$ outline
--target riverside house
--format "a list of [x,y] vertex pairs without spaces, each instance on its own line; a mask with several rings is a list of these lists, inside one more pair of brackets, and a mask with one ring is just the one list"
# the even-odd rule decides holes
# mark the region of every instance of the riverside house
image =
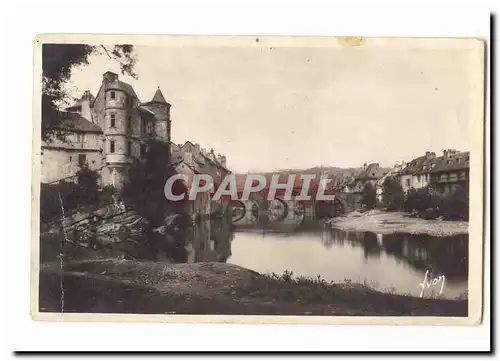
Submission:
[[398,176],[402,187],[405,193],[412,188],[416,189],[425,187],[429,183],[430,179],[428,175],[424,170],[427,166],[431,164],[435,158],[435,153],[431,152],[426,152],[426,154],[414,159],[407,163],[405,167],[399,172]]
[[439,157],[439,161],[429,170],[430,181],[442,194],[446,194],[459,186],[464,187],[468,192],[469,180],[469,172],[470,152],[461,152],[453,149],[443,150],[443,156]]

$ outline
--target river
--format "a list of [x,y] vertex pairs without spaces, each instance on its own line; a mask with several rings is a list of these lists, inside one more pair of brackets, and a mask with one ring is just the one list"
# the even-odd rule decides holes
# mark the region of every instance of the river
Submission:
[[273,272],[281,275],[285,270],[293,272],[295,276],[303,276],[315,278],[319,275],[326,281],[364,283],[378,290],[419,296],[422,289],[419,285],[423,281],[428,269],[427,281],[444,275],[444,285],[441,292],[441,287],[433,287],[424,290],[425,297],[433,297],[439,294],[443,297],[452,299],[463,295],[467,292],[468,246],[468,236],[464,235],[440,238],[423,235],[398,234],[386,235],[325,229],[316,231],[283,233],[257,231],[240,231],[235,233],[231,246],[231,255],[227,261],[262,273]]
[[[381,291],[420,296],[422,289],[420,285],[426,279],[432,287],[424,289],[424,297],[439,296],[452,299],[466,295],[468,288],[468,235],[459,235],[447,237],[437,237],[425,235],[395,234],[384,235],[367,232],[349,232],[318,227],[306,231],[293,228],[287,231],[272,231],[259,228],[236,229],[227,222],[217,221],[213,222],[207,221],[197,225],[188,231],[182,243],[166,243],[161,236],[156,243],[161,247],[150,250],[149,256],[158,261],[170,261],[183,263],[204,262],[229,262],[262,273],[275,273],[281,275],[285,271],[293,272],[295,276],[315,277],[319,276],[326,281],[361,283]],[[113,252],[100,250],[96,252],[77,247],[67,259],[89,259],[99,257],[113,257]],[[41,260],[54,260],[59,251],[60,240],[58,236],[53,245],[44,241],[41,253]],[[49,259],[44,254],[53,254],[53,258]],[[434,278],[440,281],[432,286]],[[144,239],[151,236],[140,236]]]

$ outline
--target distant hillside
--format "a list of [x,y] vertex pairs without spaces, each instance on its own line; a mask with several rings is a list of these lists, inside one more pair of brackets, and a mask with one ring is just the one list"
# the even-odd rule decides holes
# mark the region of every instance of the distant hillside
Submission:
[[[287,176],[293,174],[297,175],[297,179],[302,174],[315,174],[317,180],[323,174],[327,174],[330,178],[334,180],[334,183],[342,183],[342,180],[354,177],[363,171],[363,167],[350,168],[328,167],[321,167],[315,167],[304,169],[283,169],[273,172],[250,172],[246,174],[256,174],[263,175],[269,180],[273,174],[280,173],[280,182],[286,181]],[[237,183],[239,186],[243,184],[245,180],[245,174],[236,174]],[[380,167],[379,169],[385,173],[391,169],[388,167]]]
[[[280,169],[279,171],[267,172],[248,172],[252,174],[271,175],[277,173],[282,175],[295,174],[314,174],[318,176],[322,174],[327,174],[334,177],[347,177],[354,176],[358,174],[363,171],[363,167],[348,168],[330,167],[321,167],[317,166],[319,167],[315,167],[304,169]],[[386,172],[391,169],[388,167],[382,167],[378,168]]]

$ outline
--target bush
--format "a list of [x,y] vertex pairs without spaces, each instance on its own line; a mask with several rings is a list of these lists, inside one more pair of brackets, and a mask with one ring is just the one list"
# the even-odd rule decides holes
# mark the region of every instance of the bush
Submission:
[[404,204],[405,211],[410,212],[417,211],[420,218],[434,219],[442,215],[445,219],[452,220],[468,220],[469,216],[469,197],[467,189],[458,185],[451,191],[446,194],[441,194],[431,186],[418,189],[411,189],[407,192]]

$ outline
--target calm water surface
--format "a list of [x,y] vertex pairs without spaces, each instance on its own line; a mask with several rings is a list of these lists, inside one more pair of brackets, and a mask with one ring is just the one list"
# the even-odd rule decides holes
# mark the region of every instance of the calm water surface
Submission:
[[[384,235],[371,233],[347,232],[336,230],[323,230],[304,232],[282,233],[272,233],[254,230],[235,232],[231,245],[231,255],[227,261],[262,273],[271,272],[281,274],[286,270],[291,271],[297,276],[316,277],[320,275],[325,280],[343,282],[347,280],[359,283],[367,282],[371,287],[381,290],[389,290],[399,293],[419,296],[421,291],[419,284],[423,281],[427,269],[429,273],[428,279],[445,275],[445,282],[441,296],[448,298],[454,298],[465,294],[467,290],[468,236],[464,235],[449,237],[434,237],[423,235],[410,235],[406,234]],[[436,296],[441,290],[440,284],[424,290],[424,295],[428,297]]]
[[[419,284],[423,282],[426,272],[429,272],[428,281],[441,276],[446,277],[441,297],[454,298],[465,295],[467,291],[468,267],[468,236],[438,237],[404,234],[384,235],[367,232],[347,232],[320,228],[310,231],[299,231],[295,228],[279,231],[264,231],[262,227],[246,230],[236,230],[227,222],[211,222],[207,221],[197,225],[178,236],[179,242],[167,242],[163,236],[157,236],[155,242],[143,242],[154,240],[153,234],[140,236],[136,243],[142,243],[138,254],[133,254],[136,259],[153,259],[159,261],[169,260],[182,263],[205,262],[226,262],[238,265],[263,273],[271,273],[282,274],[285,270],[293,272],[295,276],[303,276],[316,278],[319,274],[326,281],[365,283],[374,288],[379,290],[419,296],[421,291]],[[76,246],[66,259],[88,259],[113,256],[113,250],[102,249],[97,252]],[[60,251],[61,240],[55,237],[53,242],[44,242],[41,251],[41,261],[55,261]],[[423,291],[426,297],[437,296],[441,288],[439,283]],[[129,242],[114,243],[120,252],[124,245],[134,245]]]

